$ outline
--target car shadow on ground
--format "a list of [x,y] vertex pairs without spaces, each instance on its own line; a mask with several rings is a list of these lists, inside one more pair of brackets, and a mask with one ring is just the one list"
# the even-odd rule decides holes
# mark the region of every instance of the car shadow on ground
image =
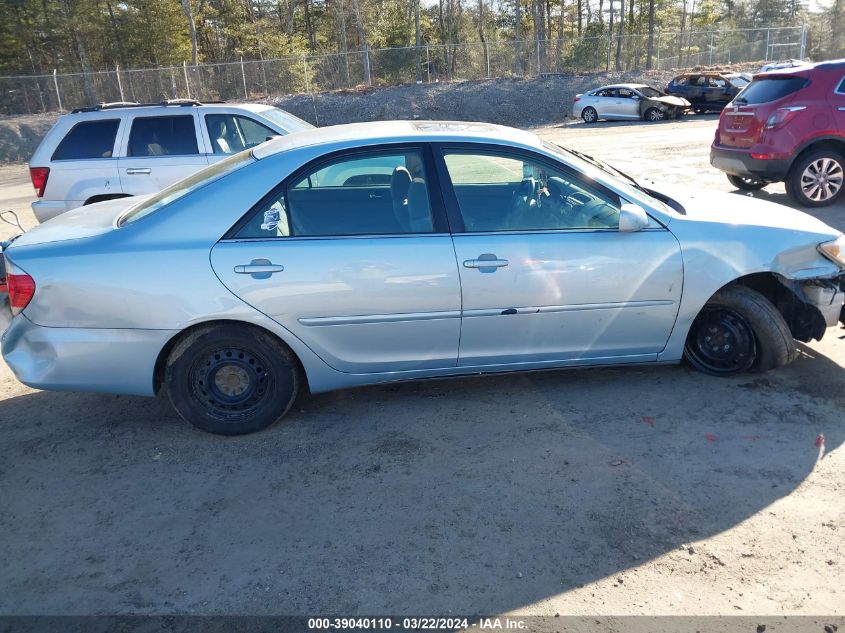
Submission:
[[595,123],[588,124],[584,122],[579,118],[574,118],[570,117],[565,121],[558,125],[548,126],[563,129],[575,125],[581,125],[585,128],[605,129],[606,128],[640,126],[645,125],[647,126],[660,125],[671,123],[690,123],[710,120],[717,123],[719,118],[719,113],[709,113],[707,114],[688,114],[676,119],[669,119],[654,122],[639,120],[611,121],[601,120]]
[[[723,379],[712,378],[679,366],[582,370],[410,383],[317,395],[300,400],[286,421],[262,433],[228,439],[200,433],[174,417],[166,400],[83,394],[36,392],[0,401],[3,460],[0,467],[2,613],[435,613],[498,613],[528,605],[606,577],[738,525],[795,489],[813,469],[819,454],[813,440],[823,431],[829,452],[843,443],[841,412],[845,369],[804,346],[801,359],[781,371]],[[718,564],[703,557],[704,568]]]

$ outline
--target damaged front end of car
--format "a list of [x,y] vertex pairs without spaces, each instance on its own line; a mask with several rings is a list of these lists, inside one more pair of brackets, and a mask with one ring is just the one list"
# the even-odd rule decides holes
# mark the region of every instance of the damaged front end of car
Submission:
[[683,98],[669,95],[658,97],[649,97],[642,101],[640,105],[640,113],[643,118],[648,111],[656,109],[663,113],[666,118],[677,118],[683,115],[687,110],[691,108],[691,103],[687,100]]
[[795,339],[804,342],[822,339],[826,330],[840,323],[845,324],[845,236],[841,235],[836,239],[824,242],[816,247],[815,259],[810,263],[796,251],[779,259],[772,275],[750,275],[742,282],[767,296],[782,314]]

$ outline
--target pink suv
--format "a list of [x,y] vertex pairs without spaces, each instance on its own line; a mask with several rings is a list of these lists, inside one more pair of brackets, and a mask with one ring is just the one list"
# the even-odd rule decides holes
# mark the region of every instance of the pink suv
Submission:
[[845,59],[773,71],[756,75],[753,80],[722,112],[710,156],[711,164],[726,173],[731,183],[739,189],[757,190],[772,182],[784,181],[788,195],[796,202],[807,207],[827,206],[843,198],[845,183]]

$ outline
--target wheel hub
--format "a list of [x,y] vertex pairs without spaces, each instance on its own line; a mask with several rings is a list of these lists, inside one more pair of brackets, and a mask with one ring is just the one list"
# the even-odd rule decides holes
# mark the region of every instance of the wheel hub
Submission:
[[837,160],[830,158],[821,158],[814,161],[807,166],[801,176],[801,187],[803,192],[811,201],[825,201],[836,195],[843,185],[843,168]]
[[702,313],[695,322],[687,346],[687,353],[696,363],[715,374],[728,374],[749,369],[756,356],[756,342],[752,329],[745,319],[735,311],[725,308],[714,308]]
[[256,355],[244,349],[232,348],[224,348],[212,352],[196,365],[192,373],[192,385],[198,399],[211,413],[221,416],[229,416],[233,414],[241,414],[256,407],[266,395],[271,381],[267,363]]
[[234,365],[225,365],[218,370],[214,377],[214,384],[221,392],[228,396],[238,396],[244,393],[248,389],[250,381],[249,373],[241,367]]

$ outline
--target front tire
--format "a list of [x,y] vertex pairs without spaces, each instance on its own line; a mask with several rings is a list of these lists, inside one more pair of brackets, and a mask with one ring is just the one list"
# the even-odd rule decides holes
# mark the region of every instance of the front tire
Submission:
[[809,153],[794,164],[785,182],[786,191],[790,198],[800,205],[808,207],[821,207],[833,204],[842,197],[845,190],[845,158],[837,152],[831,149],[821,149]]
[[666,117],[665,112],[657,108],[649,108],[644,114],[644,118],[646,121],[653,122],[663,121]]
[[199,328],[190,333],[175,345],[167,361],[164,383],[172,404],[182,418],[203,431],[223,435],[239,435],[254,432],[268,427],[285,415],[292,405],[299,391],[301,381],[298,363],[293,353],[273,336],[259,328],[235,325],[219,325]]
[[797,354],[791,332],[783,317],[774,305],[760,293],[745,286],[731,284],[715,294],[702,309],[690,328],[683,356],[698,370],[715,376],[728,376],[747,371],[765,371],[785,365],[794,360]]
[[581,116],[585,123],[594,123],[598,121],[598,115],[596,110],[592,107],[588,106],[582,110]]
[[766,182],[750,177],[743,177],[730,174],[726,174],[728,181],[736,188],[745,191],[755,191],[764,188],[767,184]]

